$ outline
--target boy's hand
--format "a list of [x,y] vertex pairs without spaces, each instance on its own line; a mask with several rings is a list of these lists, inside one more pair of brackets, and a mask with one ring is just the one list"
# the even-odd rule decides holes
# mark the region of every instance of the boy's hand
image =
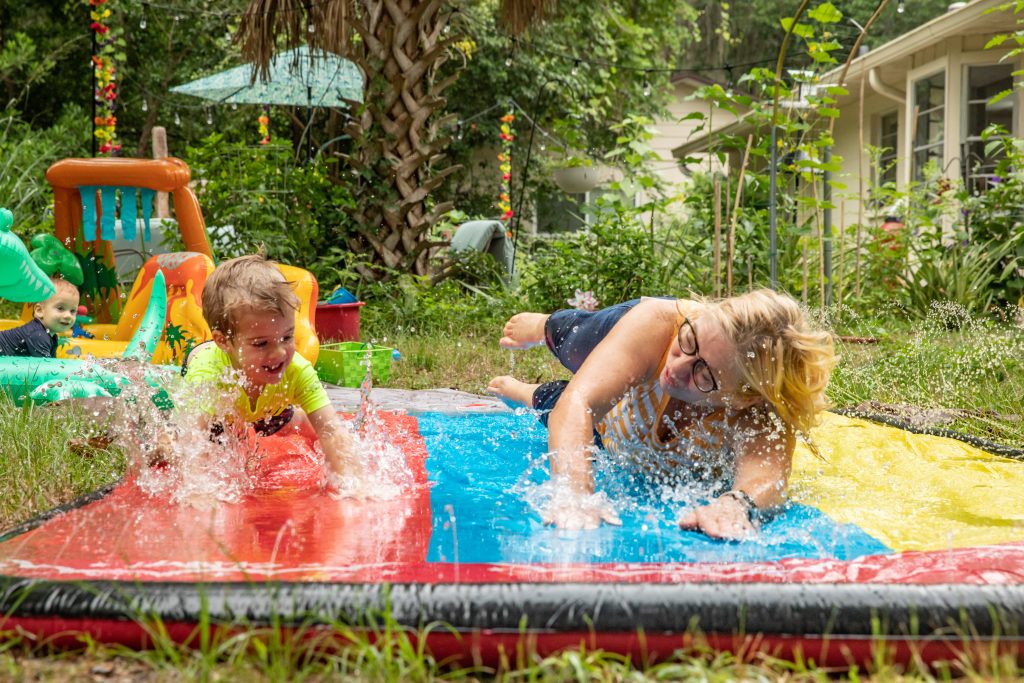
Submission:
[[331,470],[327,476],[326,489],[329,496],[337,500],[347,499],[364,500],[378,498],[376,489],[379,488],[374,480],[363,473],[355,475],[341,475]]
[[150,454],[147,465],[152,467],[166,464],[170,461],[174,452],[172,436],[167,432],[162,431],[156,435],[156,443]]

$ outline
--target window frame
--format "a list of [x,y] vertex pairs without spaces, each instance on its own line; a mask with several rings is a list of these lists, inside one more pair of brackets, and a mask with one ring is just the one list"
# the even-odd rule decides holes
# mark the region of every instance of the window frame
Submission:
[[[947,142],[949,133],[946,117],[948,111],[950,83],[948,66],[944,63],[910,78],[910,97],[909,118],[911,126],[908,130],[909,162],[910,181],[917,182],[923,180],[923,171],[928,159],[937,158],[941,166],[945,164]],[[941,75],[943,92],[942,103],[923,110],[918,109],[918,84],[931,81]],[[941,138],[936,142],[927,142],[921,145],[917,144],[922,117],[938,113],[942,131]],[[919,163],[918,158],[922,152],[926,155],[924,164]]]
[[[872,169],[874,185],[881,186],[887,183],[898,183],[899,176],[898,171],[900,127],[900,108],[896,107],[877,115],[877,125],[874,145],[883,151],[878,160],[877,168]],[[891,118],[893,124],[892,141],[892,145],[886,145],[886,120]],[[884,170],[888,165],[888,171]]]
[[[963,60],[961,64],[962,69],[960,94],[961,108],[959,144],[959,154],[961,158],[961,175],[966,186],[973,192],[986,186],[988,182],[984,179],[978,187],[971,181],[993,177],[992,173],[974,173],[974,161],[969,155],[973,145],[981,142],[980,134],[972,135],[970,129],[972,104],[986,104],[990,98],[979,99],[970,97],[971,84],[970,79],[971,69],[989,67],[1005,67],[1008,71],[1011,93],[1003,100],[1010,100],[1011,104],[1010,126],[1009,131],[1010,136],[1016,136],[1019,130],[1020,104],[1016,90],[1014,73],[1018,68],[1017,62],[1005,62],[993,61],[989,55],[987,61]],[[983,163],[990,160],[982,158]]]

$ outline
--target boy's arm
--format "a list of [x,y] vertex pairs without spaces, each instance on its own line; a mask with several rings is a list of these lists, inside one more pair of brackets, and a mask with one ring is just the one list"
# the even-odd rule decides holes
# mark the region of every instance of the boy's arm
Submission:
[[362,473],[359,460],[354,452],[354,444],[349,432],[342,424],[333,406],[327,405],[311,412],[308,416],[311,424],[316,432],[326,457],[327,463],[331,470],[339,477],[348,478],[356,477]]
[[25,335],[25,343],[26,351],[29,357],[39,357],[44,358],[53,357],[52,353],[54,348],[51,336],[44,329],[32,334]]

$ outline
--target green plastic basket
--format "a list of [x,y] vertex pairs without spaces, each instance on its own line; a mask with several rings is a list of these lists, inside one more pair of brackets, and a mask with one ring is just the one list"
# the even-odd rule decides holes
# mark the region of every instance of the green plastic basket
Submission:
[[372,376],[374,384],[386,382],[389,378],[391,366],[393,349],[375,345],[368,354],[369,344],[358,342],[341,342],[321,345],[317,362],[315,366],[317,373],[321,380],[340,386],[349,387],[359,387],[366,374],[366,359],[369,354]]

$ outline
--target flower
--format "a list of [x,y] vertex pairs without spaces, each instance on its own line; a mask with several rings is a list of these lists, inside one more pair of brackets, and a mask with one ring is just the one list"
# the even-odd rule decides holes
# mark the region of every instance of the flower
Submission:
[[501,150],[497,156],[501,178],[497,206],[499,210],[501,220],[508,221],[514,215],[511,206],[511,196],[512,146],[515,138],[510,125],[515,119],[513,112],[509,112],[500,119],[499,135],[501,142]]
[[566,300],[568,304],[577,309],[585,311],[593,311],[597,310],[599,304],[592,291],[584,291],[576,288],[574,297]]

